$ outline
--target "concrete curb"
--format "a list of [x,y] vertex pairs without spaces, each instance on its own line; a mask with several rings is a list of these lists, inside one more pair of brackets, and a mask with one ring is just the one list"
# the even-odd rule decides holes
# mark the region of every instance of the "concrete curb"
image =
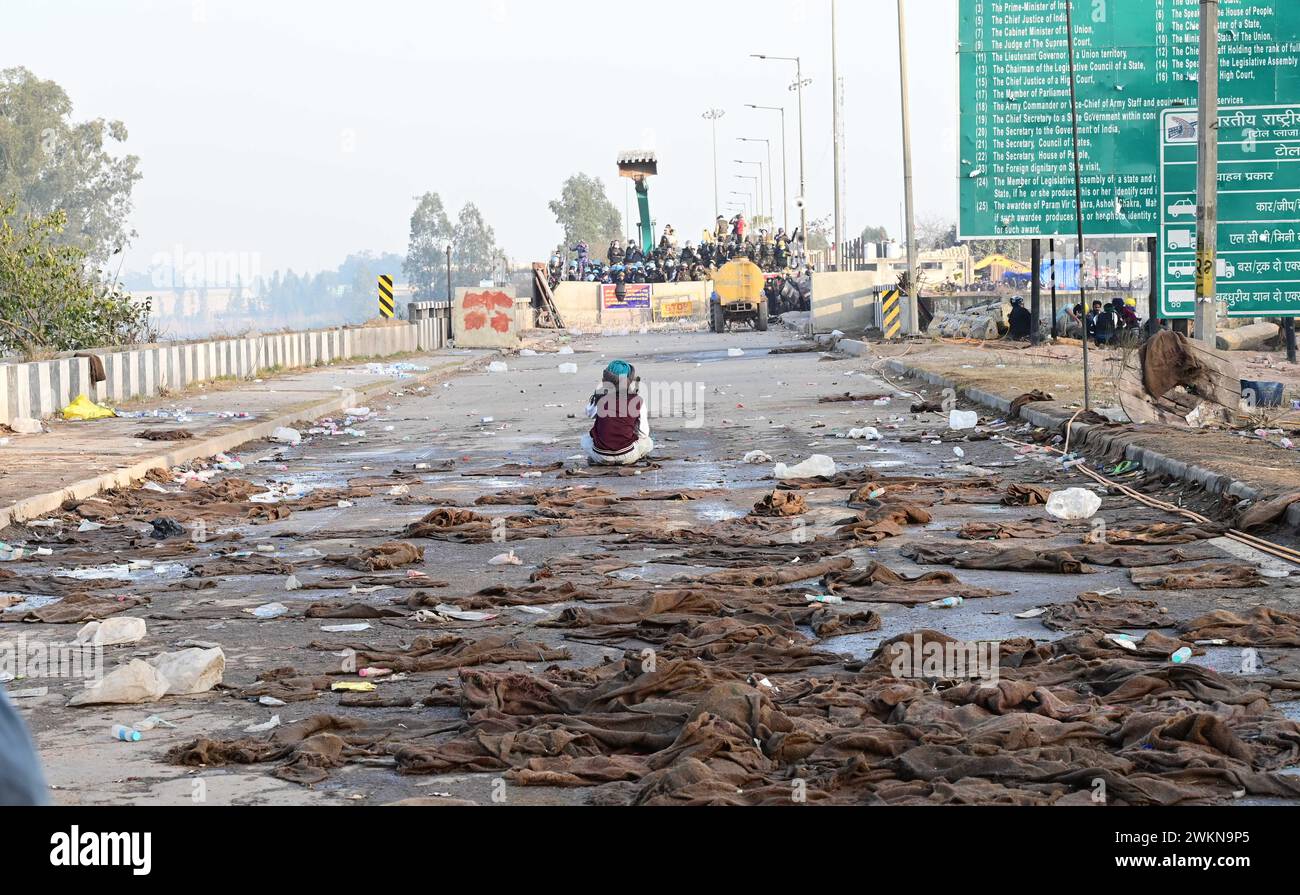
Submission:
[[[1211,494],[1233,496],[1243,500],[1257,501],[1263,498],[1259,491],[1246,483],[1183,460],[1178,460],[1149,448],[1130,444],[1125,447],[1125,459],[1138,463],[1147,471],[1165,475],[1204,487]],[[935,386],[952,389],[959,395],[1004,414],[1009,414],[1012,401],[980,389],[962,385],[957,380],[915,367],[896,360],[889,360],[883,365],[896,375],[920,380]],[[1042,428],[1060,429],[1068,423],[1071,417],[1036,410],[1032,405],[1023,410],[1021,416],[1025,421]],[[1293,527],[1300,528],[1300,503],[1289,508],[1285,521]],[[1075,422],[1071,427],[1072,436],[1081,437],[1092,429],[1093,425]]]
[[383,380],[360,388],[342,390],[327,400],[302,404],[269,420],[255,422],[209,438],[190,442],[171,452],[147,457],[127,466],[67,486],[59,490],[32,496],[0,509],[0,532],[12,524],[39,517],[58,510],[64,501],[71,499],[82,500],[108,490],[128,487],[156,470],[167,469],[195,460],[234,450],[242,445],[268,437],[277,429],[302,420],[314,420],[359,404],[359,400],[400,387],[416,387],[462,371],[481,361],[483,357],[473,357],[406,379]]

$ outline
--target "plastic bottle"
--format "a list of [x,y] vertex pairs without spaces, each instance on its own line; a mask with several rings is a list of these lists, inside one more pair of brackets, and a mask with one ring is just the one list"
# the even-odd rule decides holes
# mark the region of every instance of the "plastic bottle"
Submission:
[[927,605],[927,608],[938,610],[943,610],[961,608],[964,604],[964,599],[960,597],[952,597],[933,602]]
[[120,725],[114,725],[110,733],[114,739],[123,742],[139,742],[143,739],[142,735],[139,731]]
[[1191,648],[1183,647],[1172,655],[1171,660],[1174,664],[1185,664],[1189,662],[1193,656],[1193,652]]

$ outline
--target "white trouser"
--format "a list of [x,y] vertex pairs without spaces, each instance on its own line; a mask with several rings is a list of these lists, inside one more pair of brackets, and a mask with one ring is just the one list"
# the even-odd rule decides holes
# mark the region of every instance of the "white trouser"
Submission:
[[653,439],[647,436],[641,438],[626,451],[618,455],[608,455],[600,453],[596,449],[591,434],[582,435],[581,445],[584,452],[593,465],[604,466],[628,466],[636,464],[653,452],[655,445]]

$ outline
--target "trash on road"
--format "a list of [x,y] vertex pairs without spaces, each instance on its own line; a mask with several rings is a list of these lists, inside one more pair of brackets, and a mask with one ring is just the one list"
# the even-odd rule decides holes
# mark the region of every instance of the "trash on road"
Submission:
[[1075,488],[1052,493],[1046,505],[1046,511],[1053,517],[1062,521],[1081,521],[1093,518],[1102,506],[1102,498],[1091,490]]
[[785,481],[818,478],[830,478],[836,476],[837,468],[833,459],[824,455],[814,455],[804,462],[793,467],[789,467],[785,464],[778,464],[775,468],[775,476],[778,480]]
[[89,421],[117,417],[115,411],[107,407],[92,402],[85,394],[79,396],[63,409],[61,413],[63,419],[70,421]]

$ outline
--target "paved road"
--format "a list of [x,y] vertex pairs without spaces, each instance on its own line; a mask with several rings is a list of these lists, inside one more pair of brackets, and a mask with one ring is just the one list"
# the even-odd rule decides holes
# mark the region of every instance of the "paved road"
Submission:
[[[401,580],[411,570],[448,585],[431,590],[426,605],[472,605],[466,598],[494,585],[514,594],[545,568],[544,587],[571,580],[618,606],[719,571],[719,567],[674,558],[694,545],[592,529],[557,537],[531,538],[526,527],[547,514],[513,495],[540,488],[602,488],[604,505],[557,513],[558,521],[717,533],[740,531],[755,503],[774,491],[773,465],[742,462],[754,450],[791,465],[818,453],[832,457],[841,470],[871,470],[882,476],[923,476],[1039,484],[1054,490],[1086,483],[1046,457],[1023,455],[1002,440],[952,442],[943,413],[913,414],[913,396],[870,373],[870,360],[827,359],[816,353],[771,354],[791,340],[777,334],[679,334],[580,339],[577,354],[508,358],[509,372],[463,375],[425,394],[371,400],[378,418],[357,424],[365,436],[313,436],[296,449],[250,446],[243,459],[266,461],[229,476],[323,489],[363,488],[371,493],[260,525],[238,517],[208,522],[208,541],[112,588],[113,592],[150,592],[153,605],[126,613],[148,618],[149,635],[142,643],[108,650],[108,666],[200,641],[220,644],[227,658],[224,691],[133,707],[64,708],[76,682],[49,681],[50,693],[21,700],[60,803],[381,803],[424,798],[519,804],[630,800],[636,785],[626,777],[604,787],[502,784],[500,771],[476,772],[476,766],[420,775],[395,773],[393,756],[371,746],[336,758],[312,787],[272,776],[279,764],[186,768],[166,760],[168,750],[202,738],[233,739],[277,714],[284,725],[323,714],[429,731],[417,744],[431,747],[463,733],[466,714],[455,669],[413,672],[377,684],[386,707],[344,708],[339,693],[319,692],[307,701],[266,708],[244,692],[274,669],[291,668],[297,676],[337,674],[349,646],[389,655],[410,650],[420,636],[463,636],[473,643],[498,634],[541,650],[566,650],[569,657],[513,661],[488,671],[512,670],[568,685],[662,643],[592,631],[598,626],[548,627],[568,611],[592,608],[582,600],[495,606],[490,622],[418,623]],[[796,671],[765,673],[787,696],[809,678],[861,680],[853,670],[892,637],[931,628],[962,641],[1057,641],[1068,634],[1016,615],[1092,591],[1137,595],[1126,568],[1098,568],[1090,576],[959,570],[962,585],[1007,593],[947,611],[885,603],[852,603],[831,612],[878,612],[880,628],[820,640],[806,626],[790,632],[821,658]],[[580,472],[578,440],[589,425],[581,413],[606,363],[625,358],[666,397],[654,421],[658,466],[634,477],[587,479],[549,470],[554,463]],[[400,570],[380,591],[350,590],[363,573],[323,564],[322,558],[402,539],[403,530],[437,508],[458,508],[496,519],[514,519],[505,543],[408,539],[427,550],[422,563]],[[933,519],[878,542],[856,541],[832,552],[862,569],[877,561],[908,576],[935,571],[900,555],[908,545],[954,544],[954,531],[971,522],[1045,522],[1043,509],[939,500],[927,508]],[[1148,596],[1180,622],[1224,606],[1240,612],[1261,604],[1292,610],[1299,592],[1278,577],[1260,589],[1158,592]],[[797,537],[780,533],[764,556],[818,562],[799,545],[830,537],[854,512],[845,505],[853,488],[809,489]],[[57,544],[43,564],[10,564],[22,575],[149,555],[126,541],[150,520],[119,521],[124,512],[90,535],[100,546],[97,557],[74,556],[75,545]],[[233,552],[235,561],[281,560],[305,584],[351,575],[333,590],[286,591],[286,574],[221,573],[209,589],[189,591],[177,586],[203,560]],[[324,634],[321,628],[350,622],[303,617],[303,608],[324,601],[399,609],[399,617],[367,620],[371,630],[355,634]],[[156,713],[177,726],[150,731],[139,745],[112,742],[107,730]],[[75,626],[0,624],[0,639],[68,639]],[[1240,680],[1242,649],[1213,646],[1195,661]],[[1086,523],[1031,543],[1034,551],[1079,545]],[[1109,497],[1101,514],[1116,527],[1146,516]],[[828,592],[816,579],[761,590],[785,598]],[[286,618],[258,621],[248,611],[278,600],[294,610]],[[888,402],[818,403],[818,398],[846,394],[887,396]],[[629,501],[645,492],[695,492],[693,500]],[[881,443],[836,437],[869,425],[884,434]],[[490,565],[504,550],[513,550],[521,566]],[[464,475],[509,464],[531,467],[484,476]],[[1192,545],[1225,562],[1216,542]],[[1297,717],[1295,706],[1277,697],[1275,711]],[[66,513],[58,524],[75,533],[78,517]],[[109,497],[115,509],[131,508],[133,499]],[[166,483],[174,501],[186,497],[181,486]],[[617,561],[602,575],[595,555]],[[1276,654],[1287,672],[1291,651]],[[57,526],[31,530],[48,538]],[[476,507],[483,497],[506,502]]]

